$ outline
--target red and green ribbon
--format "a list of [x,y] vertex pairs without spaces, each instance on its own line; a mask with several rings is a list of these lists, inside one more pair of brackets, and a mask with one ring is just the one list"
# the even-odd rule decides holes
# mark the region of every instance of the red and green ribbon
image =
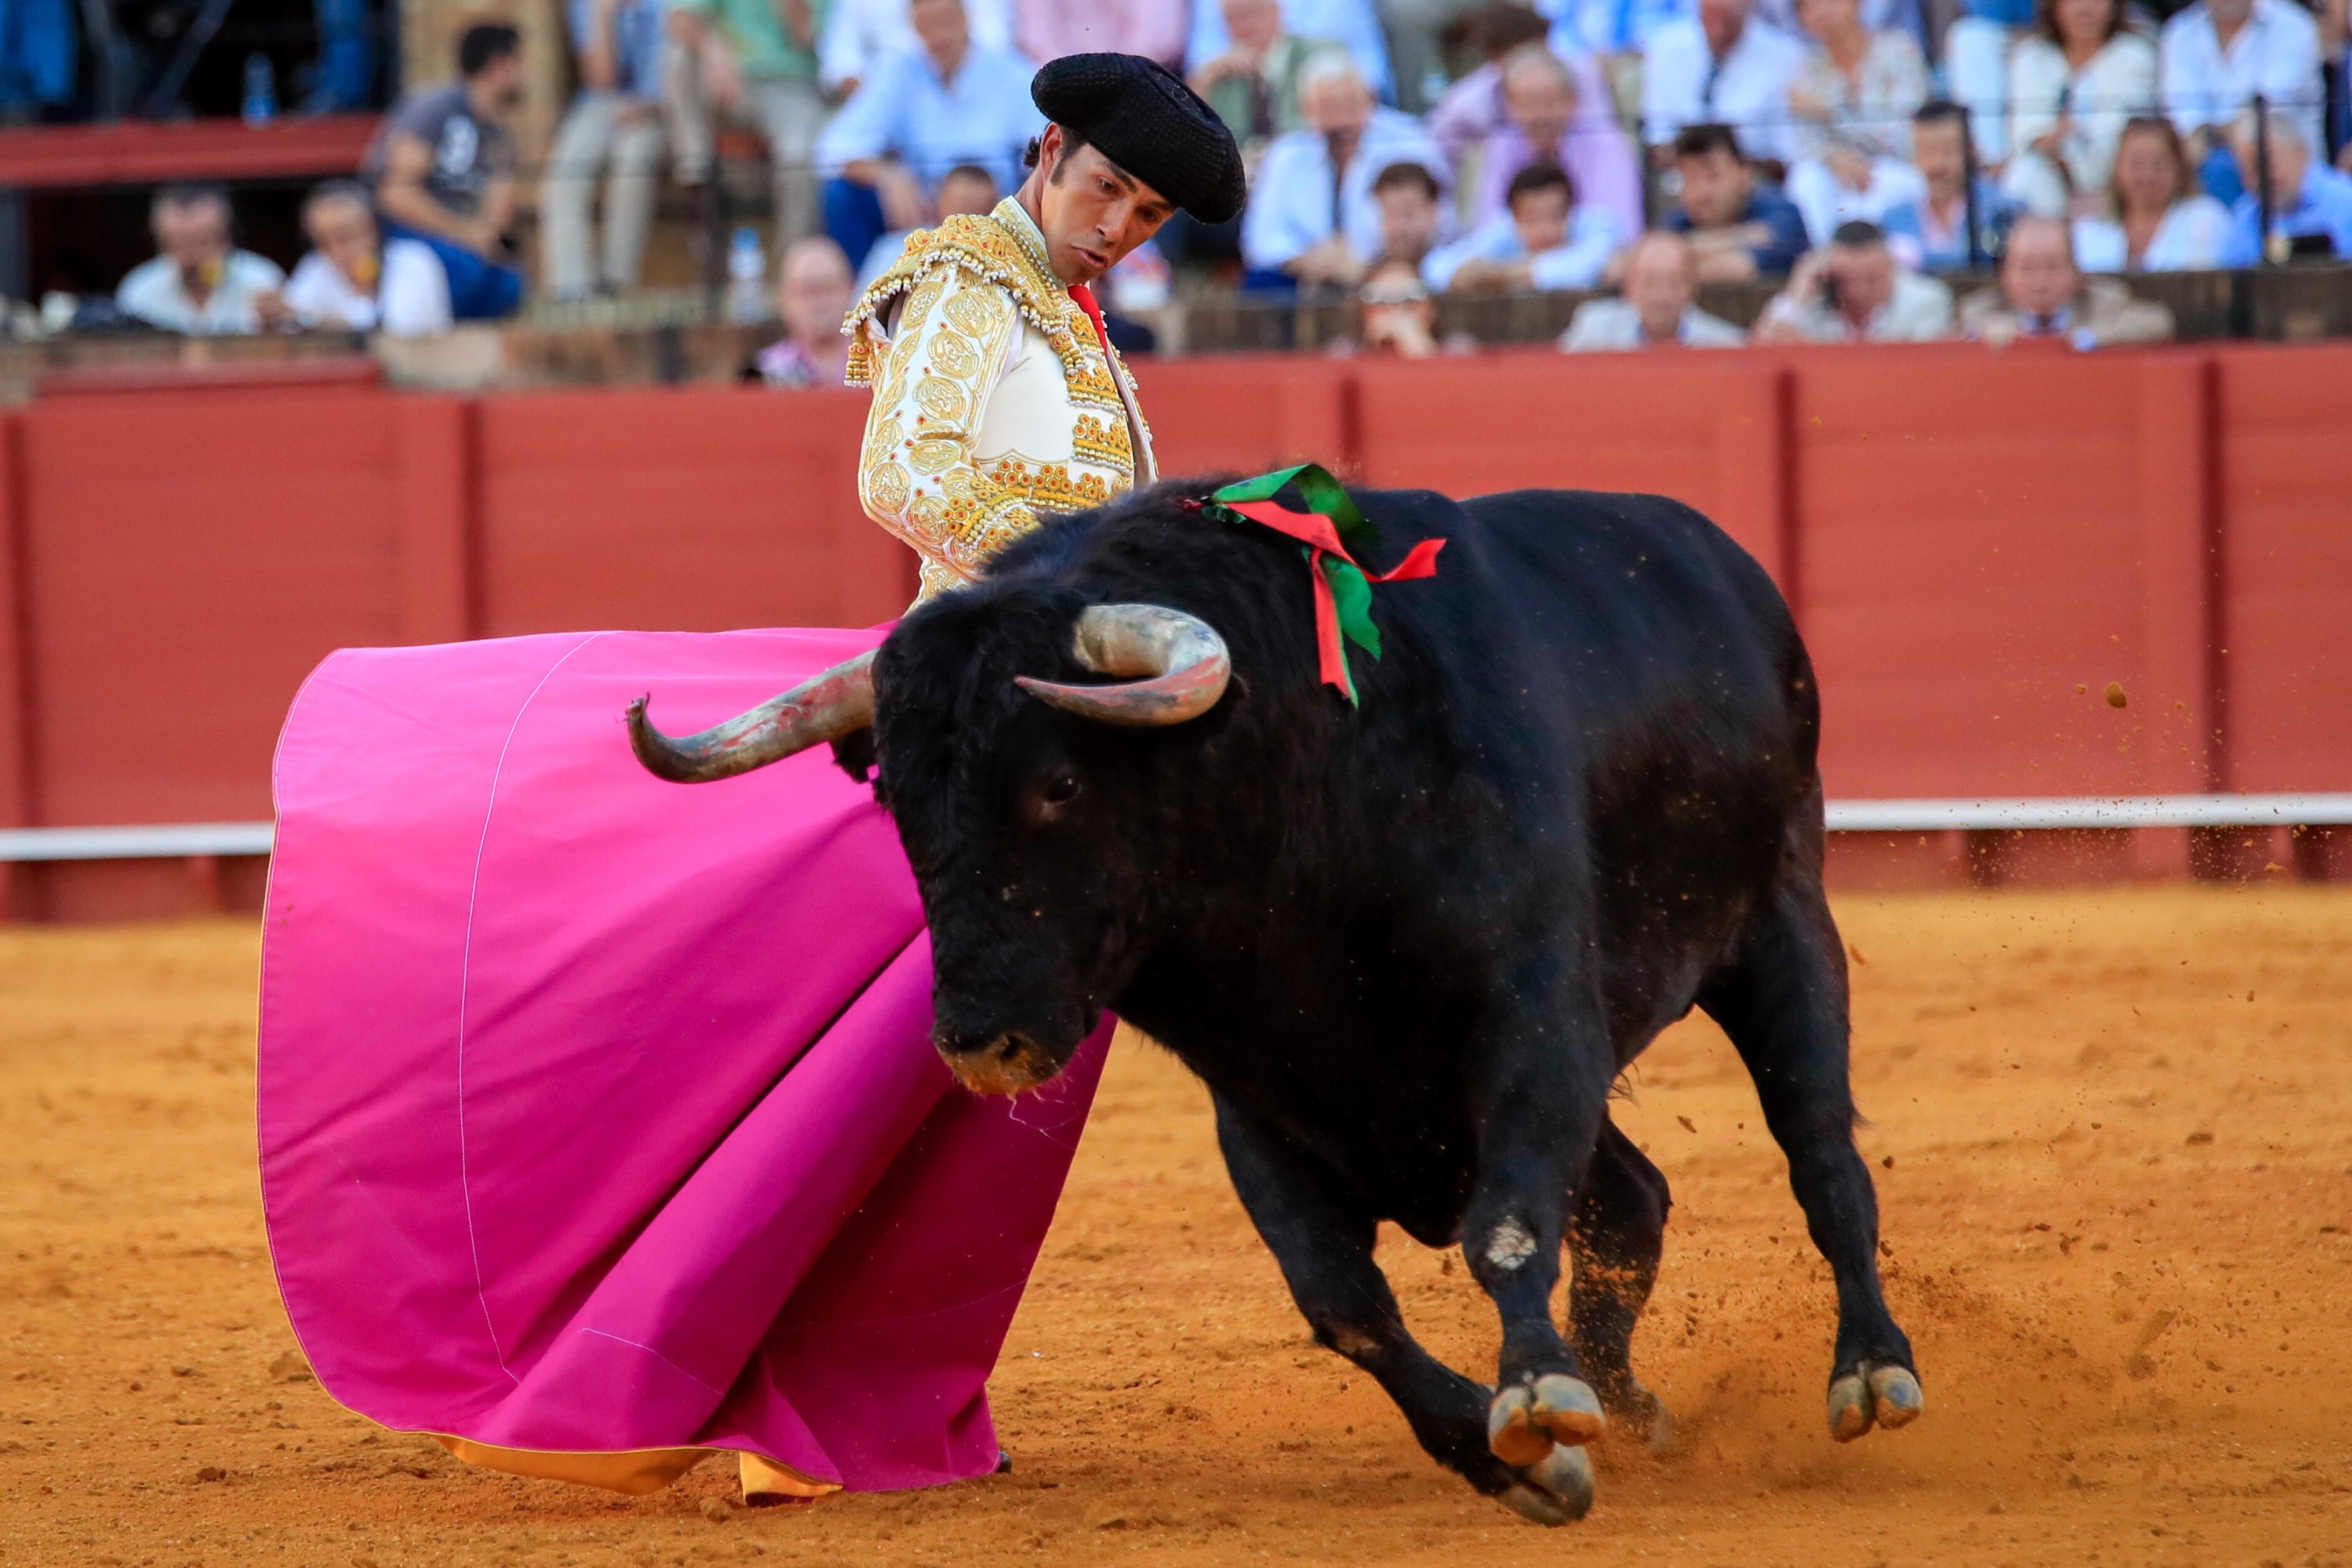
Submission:
[[[1257,522],[1299,541],[1306,549],[1313,585],[1321,678],[1355,704],[1360,701],[1349,669],[1345,643],[1351,640],[1376,659],[1381,655],[1380,634],[1370,614],[1370,585],[1432,577],[1444,538],[1427,538],[1415,545],[1395,569],[1371,576],[1354,561],[1343,541],[1368,542],[1371,527],[1341,485],[1322,466],[1307,463],[1229,485],[1213,492],[1203,508]],[[1286,487],[1294,487],[1309,509],[1301,513],[1276,504],[1275,497]]]

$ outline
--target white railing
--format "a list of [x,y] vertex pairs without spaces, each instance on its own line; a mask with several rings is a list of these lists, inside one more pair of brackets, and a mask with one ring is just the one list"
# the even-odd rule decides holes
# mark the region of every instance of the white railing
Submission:
[[[2352,824],[2352,793],[2288,793],[2279,794],[1830,800],[1825,810],[1830,831],[1927,832],[1957,830],[2040,830],[2080,828],[2317,826]],[[261,855],[271,851],[275,826],[265,821],[0,830],[0,862]]]

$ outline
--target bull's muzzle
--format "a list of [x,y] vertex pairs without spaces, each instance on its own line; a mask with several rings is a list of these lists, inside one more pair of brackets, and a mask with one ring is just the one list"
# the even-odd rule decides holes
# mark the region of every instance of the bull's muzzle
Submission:
[[976,1094],[1013,1096],[1041,1086],[1057,1075],[1066,1063],[1057,1054],[1030,1035],[1015,1030],[999,1032],[974,1039],[942,1028],[934,1030],[934,1043],[944,1061],[964,1087]]

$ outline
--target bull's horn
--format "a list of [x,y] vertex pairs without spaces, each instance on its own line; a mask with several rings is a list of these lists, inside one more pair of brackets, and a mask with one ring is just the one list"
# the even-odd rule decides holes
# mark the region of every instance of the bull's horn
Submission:
[[1231,658],[1222,636],[1205,620],[1180,612],[1141,602],[1087,607],[1077,622],[1072,653],[1079,664],[1094,673],[1136,678],[1115,685],[1078,685],[1016,676],[1017,685],[1048,705],[1080,716],[1122,726],[1152,727],[1180,724],[1200,716],[1221,700],[1231,678]]
[[630,703],[627,716],[632,748],[647,770],[667,780],[688,783],[710,781],[739,775],[870,726],[875,718],[872,649],[725,723],[683,738],[669,737],[653,727],[646,714],[649,696]]

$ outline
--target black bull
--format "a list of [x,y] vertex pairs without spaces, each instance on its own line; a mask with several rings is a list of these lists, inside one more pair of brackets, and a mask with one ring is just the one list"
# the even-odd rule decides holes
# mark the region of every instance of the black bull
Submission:
[[[1360,555],[1377,570],[1430,535],[1448,539],[1436,579],[1374,590],[1386,657],[1352,654],[1360,709],[1319,682],[1307,573],[1299,547],[1265,528],[1215,521],[1188,503],[1209,486],[1178,482],[1043,528],[1001,554],[982,582],[913,611],[871,659],[717,732],[672,743],[635,715],[639,753],[671,778],[717,778],[824,738],[893,813],[919,885],[934,948],[937,1044],[969,1084],[1018,1090],[1056,1072],[1108,1007],[1171,1049],[1209,1085],[1230,1176],[1318,1340],[1380,1380],[1433,1456],[1528,1516],[1555,1524],[1588,1508],[1593,1481],[1583,1447],[1612,1415],[1655,1435],[1664,1415],[1629,1366],[1629,1341],[1655,1279],[1669,1200],[1665,1178],[1610,1121],[1611,1084],[1660,1030],[1696,1004],[1721,1024],[1747,1064],[1839,1300],[1829,1423],[1841,1440],[1914,1419],[1922,1405],[1908,1341],[1886,1311],[1875,1267],[1875,1193],[1852,1137],[1846,966],[1823,890],[1817,690],[1787,606],[1755,560],[1690,507],[1655,497],[1525,491],[1456,503],[1423,491],[1360,494],[1376,538]],[[1409,1334],[1372,1250],[1382,1218],[1432,1247],[1456,1243],[1500,1314],[1504,1341],[1492,1389],[1437,1363]],[[1161,682],[1099,683],[1166,667],[1087,644],[1087,607],[1143,604],[1185,612],[1223,636],[1218,656]],[[1574,1267],[1566,1337],[1549,1312],[1564,1243]],[[1073,714],[1066,690],[1160,706]],[[1214,675],[1171,723],[1165,689]]]

